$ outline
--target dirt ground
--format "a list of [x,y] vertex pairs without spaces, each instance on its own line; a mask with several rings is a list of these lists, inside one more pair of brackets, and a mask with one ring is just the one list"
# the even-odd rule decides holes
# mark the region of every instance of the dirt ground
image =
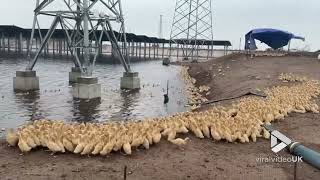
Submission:
[[[40,149],[21,156],[18,148],[8,147],[4,141],[0,141],[0,179],[30,179],[34,180],[51,179],[69,179],[110,180],[124,179],[124,170],[127,165],[127,180],[135,180],[166,179],[171,180],[230,179],[239,180],[243,179],[262,180],[266,179],[285,180],[293,180],[294,168],[294,163],[266,163],[258,162],[257,158],[277,157],[270,149],[270,142],[260,138],[257,143],[240,144],[223,142],[214,142],[208,139],[201,140],[191,136],[191,141],[182,150],[167,142],[163,141],[147,150],[140,149],[135,151],[132,156],[126,156],[120,153],[114,153],[107,157],[80,156],[71,154],[57,154],[53,156],[48,152]],[[213,89],[207,99],[212,100],[237,96],[247,92],[252,89],[269,87],[284,84],[276,79],[281,72],[291,72],[304,75],[320,80],[320,62],[315,59],[300,57],[260,57],[253,60],[240,56],[230,56],[230,58],[221,58],[206,63],[190,64],[190,74],[198,80],[198,85],[208,85]],[[307,114],[291,114],[283,121],[274,123],[275,128],[292,138],[315,150],[320,151],[320,115],[309,113]],[[298,179],[305,180],[309,179],[320,180],[320,171],[305,163],[298,163],[297,172]],[[291,157],[285,152],[281,152],[278,156]],[[219,75],[219,68],[224,75]],[[211,107],[206,105],[202,110]]]

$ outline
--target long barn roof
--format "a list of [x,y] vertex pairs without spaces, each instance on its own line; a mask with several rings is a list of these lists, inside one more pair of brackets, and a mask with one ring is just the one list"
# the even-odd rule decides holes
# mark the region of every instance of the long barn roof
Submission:
[[[33,30],[29,29],[25,29],[14,25],[0,25],[0,33],[3,33],[7,36],[13,37],[19,34],[20,33],[22,33],[23,37],[30,37],[31,31]],[[143,35],[138,35],[131,33],[126,33],[126,37],[128,42],[132,42],[151,43],[170,43],[170,42],[170,40],[164,39],[160,39],[155,37],[151,37]],[[176,44],[193,44],[197,43],[198,44],[208,45],[221,46],[231,46],[231,45],[230,41],[204,40],[194,40],[188,41],[181,39],[177,39],[179,40],[173,40],[171,43]],[[63,38],[65,37],[65,33],[63,29],[56,29],[52,36],[54,38]],[[40,33],[43,38],[48,30],[49,29],[41,29],[40,32],[37,29],[35,32],[35,37],[40,37]],[[120,36],[118,32],[114,31],[115,36],[116,36],[119,41],[122,41]],[[105,41],[109,41],[108,37],[104,34],[102,40]],[[97,31],[96,35],[99,37],[101,32],[102,31]],[[91,34],[91,38],[93,38],[94,34]],[[73,33],[69,30],[69,34]]]

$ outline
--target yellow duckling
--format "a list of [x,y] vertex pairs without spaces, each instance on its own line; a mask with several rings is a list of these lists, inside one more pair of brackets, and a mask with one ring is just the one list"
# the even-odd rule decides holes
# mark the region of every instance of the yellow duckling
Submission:
[[26,138],[20,135],[18,145],[19,149],[23,152],[27,152],[31,151],[32,147],[30,147],[27,143],[25,139]]
[[14,129],[10,128],[8,131],[7,136],[6,134],[6,139],[7,143],[11,146],[17,146],[19,139],[18,135],[16,135],[18,134],[14,132]]
[[56,143],[54,141],[51,137],[47,137],[48,142],[47,140],[46,144],[50,151],[54,152],[52,153],[58,152],[62,152],[62,150],[60,146]]
[[63,145],[67,151],[68,150],[70,152],[74,152],[75,148],[71,141],[69,141],[69,138],[68,140],[65,136],[62,141]]
[[124,152],[128,155],[131,155],[132,153],[131,147],[130,143],[127,142],[123,144],[123,148]]
[[146,139],[148,138],[145,138],[143,144],[143,145],[145,149],[149,149],[150,145],[148,140]]
[[161,133],[159,132],[154,132],[152,137],[153,143],[157,144],[158,143],[161,141]]
[[184,139],[179,138],[171,140],[169,140],[170,142],[180,147],[181,146],[182,146],[186,145],[188,140],[190,139],[188,137]]
[[113,140],[111,141],[110,141],[107,143],[105,145],[100,153],[100,155],[104,156],[110,153],[111,153],[112,149],[113,151],[114,144],[115,144]]
[[32,148],[38,147],[37,146],[34,141],[27,132],[22,132],[21,134],[24,138],[26,141],[26,142],[28,145],[29,146]]
[[216,129],[212,126],[210,130],[211,130],[211,135],[214,140],[219,141],[222,139],[220,135]]
[[96,155],[100,153],[103,149],[106,141],[106,136],[101,136],[100,140],[95,146],[91,154]]

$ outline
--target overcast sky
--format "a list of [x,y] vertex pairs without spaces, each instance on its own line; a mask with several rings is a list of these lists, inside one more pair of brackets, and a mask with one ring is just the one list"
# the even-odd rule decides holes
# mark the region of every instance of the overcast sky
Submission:
[[[214,36],[215,40],[230,40],[234,48],[238,49],[240,37],[244,37],[245,33],[254,28],[270,27],[289,31],[302,36],[306,37],[306,42],[303,43],[297,40],[292,43],[293,48],[305,48],[310,47],[311,50],[315,50],[320,49],[320,19],[320,0],[228,0],[212,0],[212,6],[213,10]],[[164,37],[169,38],[175,3],[175,0],[122,0],[126,23],[127,27],[127,31],[139,34],[143,34],[151,36],[158,36],[159,26],[159,18],[160,14],[164,15],[163,25],[164,27]],[[32,23],[33,11],[35,4],[35,0],[1,0],[0,11],[0,24],[16,25],[23,27],[30,27]]]

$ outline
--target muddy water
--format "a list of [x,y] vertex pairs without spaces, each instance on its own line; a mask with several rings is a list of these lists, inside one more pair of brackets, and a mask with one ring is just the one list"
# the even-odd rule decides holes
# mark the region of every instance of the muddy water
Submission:
[[[101,102],[94,101],[90,102],[73,100],[71,92],[72,89],[68,82],[68,73],[72,66],[72,62],[67,60],[56,60],[40,59],[35,68],[40,79],[40,91],[33,93],[13,93],[12,79],[15,75],[15,70],[23,70],[26,66],[27,62],[21,59],[8,59],[0,58],[0,128],[6,128],[15,127],[33,118],[45,118],[58,120],[75,121],[91,121],[95,122],[100,121],[125,120],[131,119],[138,120],[150,117],[165,116],[186,110],[185,105],[187,101],[186,95],[183,92],[184,85],[182,80],[179,75],[181,67],[175,66],[168,67],[162,66],[161,61],[151,61],[132,64],[132,70],[140,72],[141,84],[141,90],[137,92],[128,92],[120,90],[120,78],[123,72],[123,68],[121,65],[97,64],[94,75],[99,77],[99,81],[102,85],[102,95]],[[170,100],[168,104],[164,105],[164,96],[167,85],[167,80],[169,80],[169,92]]]

